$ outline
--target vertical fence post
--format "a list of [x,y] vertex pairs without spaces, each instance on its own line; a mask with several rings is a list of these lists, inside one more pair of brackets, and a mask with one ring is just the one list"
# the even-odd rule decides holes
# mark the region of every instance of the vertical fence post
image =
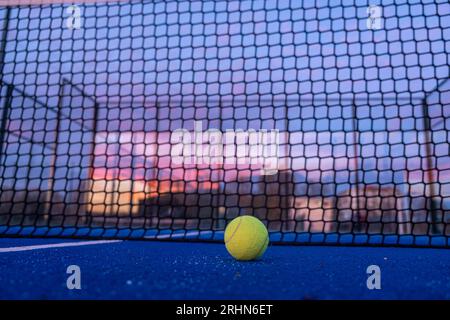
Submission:
[[113,162],[116,166],[113,171],[112,180],[111,205],[110,207],[111,211],[111,215],[118,216],[119,210],[120,209],[119,204],[119,194],[120,184],[118,184],[118,181],[120,173],[120,166],[119,168],[120,162],[120,128],[118,132],[114,137],[114,152],[113,154],[114,160]]
[[[13,89],[13,85],[7,85],[7,89],[5,102],[2,107],[3,107],[0,132],[0,166],[2,166],[3,156],[4,142],[6,130],[7,122],[9,116],[9,112],[11,107],[11,102]],[[5,54],[7,38],[9,21],[10,17],[11,9],[10,7],[6,7],[5,19],[3,20],[2,33],[2,37],[0,45],[0,89],[4,85],[3,78],[3,71]]]
[[61,129],[60,124],[62,105],[62,98],[64,93],[64,89],[66,84],[65,78],[61,80],[58,96],[56,124],[54,142],[54,149],[51,158],[50,163],[49,182],[47,194],[48,194],[44,214],[44,219],[47,219],[48,224],[50,224],[50,218],[53,205],[54,189],[56,169],[57,155],[59,140],[59,133]]
[[[437,210],[436,205],[434,201],[436,194],[434,176],[433,171],[434,167],[432,153],[433,155],[432,141],[431,122],[428,110],[428,106],[425,98],[422,103],[423,123],[425,140],[426,156],[426,161],[427,165],[426,172],[428,181],[429,189],[428,195],[425,194],[427,198],[427,202],[429,203],[431,223],[431,234],[439,234],[439,229],[437,223]],[[427,205],[425,209],[429,209]],[[427,231],[430,232],[430,230]]]
[[5,17],[3,21],[2,32],[2,37],[0,45],[0,85],[3,85],[3,76],[4,72],[3,71],[5,55],[6,46],[9,22],[11,12],[11,8],[9,7],[5,7],[6,12]]
[[93,108],[95,108],[94,113],[94,117],[92,126],[93,128],[92,140],[91,149],[89,153],[89,165],[88,169],[89,171],[88,175],[89,187],[85,192],[86,196],[85,200],[85,204],[86,208],[88,208],[85,212],[85,223],[88,227],[92,224],[93,206],[92,202],[94,197],[94,169],[95,153],[96,145],[97,125],[99,113],[99,105],[96,101]]
[[[222,224],[221,210],[222,198],[222,194],[223,174],[222,176],[223,168],[223,157],[222,162],[215,165],[215,170],[217,181],[216,183],[217,187],[216,193],[214,199],[215,199],[214,203],[213,212],[213,224],[217,230],[223,229],[224,227]],[[223,140],[222,131],[222,102],[223,101],[219,100],[219,106],[218,104],[219,112],[219,122],[218,126],[221,133],[221,136]],[[211,192],[212,196],[214,196],[212,188],[213,184],[211,180]],[[211,168],[213,168],[215,164],[210,163]],[[223,155],[223,147],[222,149],[222,157]]]
[[151,177],[150,188],[152,185],[156,186],[156,190],[149,189],[151,193],[150,198],[154,195],[156,191],[156,201],[151,200],[150,213],[150,227],[154,227],[158,228],[159,222],[159,217],[161,213],[160,203],[161,201],[160,197],[159,170],[159,139],[160,135],[159,132],[161,117],[161,110],[160,103],[157,99],[155,105],[156,109],[156,113],[155,117],[156,121],[155,128],[155,157],[156,161],[152,165],[152,172]]
[[[284,197],[284,206],[283,210],[286,230],[289,232],[293,232],[290,228],[290,224],[291,222],[289,218],[289,212],[290,208],[289,206],[290,198],[291,180],[294,179],[290,164],[290,156],[289,133],[289,129],[288,106],[288,101],[286,98],[285,102],[284,117],[285,115],[284,124],[285,128],[284,137],[285,150],[284,154],[285,160],[285,167],[282,172],[285,172],[284,177],[278,173],[279,178],[287,180],[284,183],[285,188]],[[293,221],[295,224],[295,216]],[[296,227],[294,224],[294,229]]]
[[5,135],[7,130],[7,125],[10,112],[11,108],[11,102],[12,98],[13,86],[11,85],[7,85],[7,89],[5,102],[2,107],[3,108],[2,113],[1,125],[0,130],[0,165],[2,162],[2,160],[3,152]]
[[[6,150],[4,150],[5,139],[8,123],[11,107],[11,103],[13,90],[13,86],[11,85],[7,85],[7,89],[5,102],[2,107],[3,109],[1,121],[0,134],[0,167],[3,168],[3,156],[5,152],[6,154]],[[3,174],[4,170],[1,170],[2,173],[1,177],[3,177]]]
[[356,202],[356,206],[355,211],[356,209],[357,225],[356,224],[358,230],[361,226],[361,222],[360,203],[359,205],[360,199],[360,195],[359,188],[360,190],[359,171],[358,157],[359,137],[359,129],[357,115],[357,107],[355,99],[352,104],[353,122],[353,141],[354,151],[353,149],[354,155],[355,184]]

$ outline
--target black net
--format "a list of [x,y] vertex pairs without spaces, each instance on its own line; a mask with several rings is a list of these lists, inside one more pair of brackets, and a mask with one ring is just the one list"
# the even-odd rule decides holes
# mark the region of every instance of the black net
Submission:
[[100,3],[0,7],[3,24],[0,60],[1,80],[0,235],[102,237],[221,241],[226,223],[240,215],[255,215],[267,225],[274,243],[450,246],[450,193],[450,95],[449,74],[450,4],[446,1],[393,4],[385,0],[375,7],[364,1],[135,1]]

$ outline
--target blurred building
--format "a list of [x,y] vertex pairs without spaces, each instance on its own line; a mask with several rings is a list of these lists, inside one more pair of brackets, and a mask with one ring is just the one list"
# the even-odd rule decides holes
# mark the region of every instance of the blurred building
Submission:
[[411,222],[410,211],[404,208],[404,195],[396,188],[392,186],[386,186],[374,184],[362,185],[357,188],[353,188],[345,191],[337,195],[336,204],[335,220],[337,223],[337,228],[339,232],[347,232],[377,234],[405,234],[410,232]]

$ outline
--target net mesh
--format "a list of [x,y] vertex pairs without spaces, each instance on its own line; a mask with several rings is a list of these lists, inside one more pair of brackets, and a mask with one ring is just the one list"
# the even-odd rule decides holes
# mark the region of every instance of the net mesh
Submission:
[[0,175],[0,235],[102,237],[221,241],[226,223],[240,215],[255,215],[267,225],[274,243],[450,246],[450,166],[449,131],[450,95],[449,74],[450,4],[446,1],[420,1],[401,2],[381,1],[377,7],[363,1],[135,1],[100,3],[0,7],[3,24],[0,57],[1,82]]

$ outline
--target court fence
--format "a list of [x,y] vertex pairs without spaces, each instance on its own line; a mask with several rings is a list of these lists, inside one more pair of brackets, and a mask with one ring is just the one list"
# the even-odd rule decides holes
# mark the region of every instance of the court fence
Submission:
[[[57,106],[51,107],[9,84],[2,85],[0,233],[4,235],[50,235],[207,240],[220,241],[227,222],[240,215],[254,215],[266,224],[275,242],[290,243],[448,245],[450,210],[448,168],[449,106],[443,102],[449,91],[435,93],[423,100],[403,99],[352,99],[209,101],[174,101],[159,99],[152,101],[116,101],[98,102],[66,79],[62,79]],[[216,163],[175,163],[173,152],[178,142],[173,139],[175,129],[183,129],[184,135],[194,133],[196,124],[204,125],[201,143],[208,145],[212,142],[207,132],[235,133],[231,162],[221,155]],[[240,161],[251,151],[239,151],[240,143],[252,146],[251,133],[260,130],[255,124],[271,130],[275,128],[278,135],[276,168],[268,173],[261,169],[265,163]],[[245,127],[233,120],[250,119]],[[203,158],[210,149],[204,149]]]

